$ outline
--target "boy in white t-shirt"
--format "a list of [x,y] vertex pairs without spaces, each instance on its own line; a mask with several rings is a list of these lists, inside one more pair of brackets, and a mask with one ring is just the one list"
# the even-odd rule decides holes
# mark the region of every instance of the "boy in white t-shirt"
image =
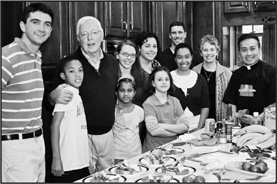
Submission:
[[67,89],[73,92],[73,100],[66,105],[62,104],[56,104],[53,113],[53,118],[51,126],[51,138],[53,157],[52,166],[51,170],[54,177],[54,182],[73,182],[84,177],[89,175],[89,169],[88,171],[89,161],[88,139],[87,134],[87,126],[85,113],[81,97],[79,95],[79,88],[82,83],[84,74],[81,62],[74,58],[67,58],[62,61],[60,77],[63,79],[68,86]]

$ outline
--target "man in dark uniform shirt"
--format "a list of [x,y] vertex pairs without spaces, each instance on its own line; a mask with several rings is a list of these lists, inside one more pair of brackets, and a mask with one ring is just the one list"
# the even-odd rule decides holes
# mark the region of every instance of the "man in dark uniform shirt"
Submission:
[[244,123],[248,124],[252,124],[253,120],[253,116],[252,116],[254,112],[262,113],[264,110],[264,108],[276,102],[276,68],[260,60],[261,48],[259,38],[255,34],[251,33],[242,35],[238,40],[238,46],[240,55],[242,59],[244,65],[238,69],[234,71],[224,95],[223,102],[227,104],[235,105],[233,111],[237,112],[244,109],[249,109],[249,115],[243,115],[241,119]]
[[[159,61],[162,66],[166,66],[170,71],[177,69],[177,65],[175,59],[174,60],[174,55],[175,47],[180,43],[184,43],[187,34],[185,31],[185,27],[183,23],[184,22],[177,21],[175,21],[171,23],[169,27],[169,37],[171,41],[171,46],[165,50],[161,53],[157,55],[156,59]],[[203,59],[198,52],[194,51],[193,52],[193,59],[190,68],[191,69],[195,66],[199,64],[203,61]]]

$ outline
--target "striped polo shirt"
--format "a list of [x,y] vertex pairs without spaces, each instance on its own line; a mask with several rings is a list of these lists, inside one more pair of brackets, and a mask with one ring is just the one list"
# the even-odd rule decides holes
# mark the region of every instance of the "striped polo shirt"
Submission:
[[15,38],[14,42],[2,48],[2,135],[12,134],[17,133],[27,133],[32,132],[42,127],[41,113],[44,88],[41,69],[41,53],[40,51],[35,55],[31,53],[24,42],[20,38]]

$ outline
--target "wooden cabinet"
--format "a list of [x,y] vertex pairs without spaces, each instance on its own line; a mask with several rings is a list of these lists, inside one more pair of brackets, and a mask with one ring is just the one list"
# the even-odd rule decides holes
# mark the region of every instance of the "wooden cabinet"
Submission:
[[256,1],[251,3],[253,4],[252,5],[253,11],[257,12],[260,11],[266,12],[270,11],[272,12],[276,11],[276,1]]
[[224,13],[238,13],[249,12],[253,11],[256,12],[261,12],[276,11],[276,5],[275,7],[276,2],[274,1],[256,1],[252,2],[244,1],[238,2],[240,1],[236,1],[232,2],[224,2]]
[[239,13],[246,12],[250,12],[250,2],[235,1],[233,2],[224,2],[224,13],[236,13],[241,12]]
[[105,37],[118,37],[122,38],[129,37],[134,37],[140,32],[146,30],[147,20],[146,18],[147,12],[146,13],[147,7],[147,2],[118,2],[114,1],[116,2],[105,2],[105,10],[104,8],[105,16]]

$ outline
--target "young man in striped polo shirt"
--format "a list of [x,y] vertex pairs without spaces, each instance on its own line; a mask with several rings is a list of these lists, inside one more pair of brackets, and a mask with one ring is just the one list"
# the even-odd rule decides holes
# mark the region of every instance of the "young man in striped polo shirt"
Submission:
[[23,33],[21,38],[17,38],[10,44],[2,48],[2,137],[2,182],[45,182],[45,150],[44,139],[42,133],[42,126],[41,113],[44,88],[41,69],[41,53],[39,50],[40,46],[50,37],[54,18],[53,11],[47,6],[41,3],[34,3],[25,8],[23,13],[22,20],[19,25]]

